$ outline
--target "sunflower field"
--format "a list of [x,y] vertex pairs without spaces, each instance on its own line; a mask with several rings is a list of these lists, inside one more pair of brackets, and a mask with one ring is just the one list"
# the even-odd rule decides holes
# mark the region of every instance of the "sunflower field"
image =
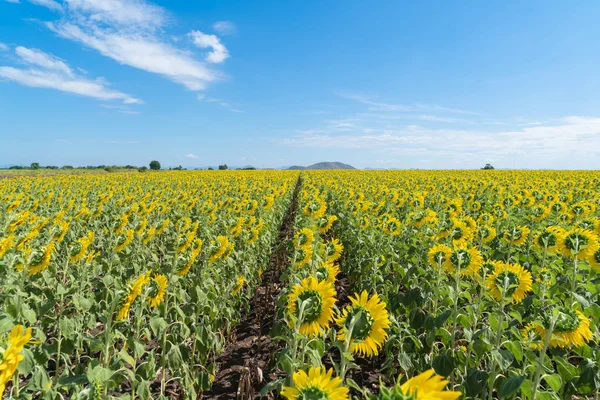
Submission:
[[[445,400],[464,399],[598,399],[600,395],[600,173],[593,171],[302,171],[216,171],[9,179],[0,182],[0,391],[9,398],[221,398],[210,391],[219,370],[232,362],[221,357],[231,340],[230,333],[268,293],[274,293],[270,321],[267,347],[249,339],[247,350],[268,352],[269,365],[252,383],[232,382],[233,398]],[[288,254],[266,290],[264,275],[273,265],[270,257],[278,245]],[[232,360],[248,371],[249,360]],[[282,237],[285,220],[293,233]]]
[[238,321],[251,292],[258,282],[291,197],[291,190],[298,176],[287,172],[243,173],[182,172],[154,174],[117,174],[5,179],[0,181],[0,393],[7,398],[89,399],[118,397],[147,399],[172,397],[193,398],[210,386],[215,367],[214,358],[223,348],[228,330]]

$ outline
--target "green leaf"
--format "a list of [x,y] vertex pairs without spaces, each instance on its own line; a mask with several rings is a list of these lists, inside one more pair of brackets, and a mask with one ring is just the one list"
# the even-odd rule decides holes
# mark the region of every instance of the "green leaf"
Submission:
[[151,394],[150,390],[150,386],[148,381],[142,380],[137,386],[137,394],[142,400],[146,400],[150,399]]
[[21,313],[25,319],[30,323],[28,324],[33,324],[36,322],[37,318],[35,311],[32,310],[28,308],[27,309],[23,308],[21,311]]
[[443,376],[449,376],[456,366],[456,363],[449,350],[445,350],[433,360],[432,365],[436,373]]
[[0,334],[10,331],[13,327],[14,326],[13,319],[7,314],[0,314]]
[[89,371],[87,376],[89,381],[94,382],[102,383],[107,381],[112,377],[113,373],[113,371],[109,369],[105,368],[101,366],[97,366],[90,371]]
[[524,377],[520,376],[512,376],[503,382],[500,386],[498,393],[499,397],[502,398],[508,397],[514,395],[518,391],[525,379]]
[[518,342],[507,342],[506,344],[505,342],[505,347],[511,352],[515,359],[519,362],[521,362],[523,358],[523,350],[522,345]]
[[285,380],[280,378],[270,382],[263,387],[260,391],[259,396],[261,398],[265,397],[268,393],[275,391],[278,393],[283,386],[284,381]]
[[480,393],[487,387],[485,383],[488,379],[488,374],[483,371],[475,369],[469,369],[467,373],[467,377],[465,383],[466,395],[470,397],[476,397]]
[[159,335],[163,330],[167,328],[168,324],[162,317],[155,317],[150,319],[150,326],[155,336],[159,336]]
[[20,354],[24,357],[22,361],[19,363],[17,368],[20,374],[28,375],[33,369],[35,365],[35,361],[33,353],[29,349],[25,348],[26,349],[21,350]]
[[58,381],[58,385],[61,386],[70,386],[87,384],[89,382],[87,376],[83,375],[75,375],[71,376],[61,376]]
[[521,392],[522,396],[528,399],[532,399],[533,393],[533,384],[531,380],[527,379],[526,379],[521,386]]
[[122,360],[128,364],[133,367],[136,365],[136,360],[131,356],[128,353],[125,349],[120,349],[122,350],[118,353]]
[[560,391],[560,390],[562,386],[562,381],[561,377],[557,374],[550,374],[548,375],[544,375],[543,378],[550,387],[556,392]]

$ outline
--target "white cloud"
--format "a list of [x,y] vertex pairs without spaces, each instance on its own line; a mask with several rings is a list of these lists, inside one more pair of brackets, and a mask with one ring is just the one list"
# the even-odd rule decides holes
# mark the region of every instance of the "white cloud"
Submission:
[[[240,113],[246,113],[243,111],[235,108],[230,105],[229,103],[217,98],[208,98],[204,101],[211,103],[215,103],[233,112]],[[200,97],[199,100],[201,100]]]
[[18,0],[3,0],[10,3],[14,3],[17,4],[21,2]]
[[5,44],[0,42],[0,51],[8,51],[9,49],[9,47]]
[[210,48],[213,50],[206,55],[206,61],[213,63],[222,63],[225,59],[229,58],[229,53],[225,46],[222,44],[217,36],[213,35],[206,34],[200,31],[193,31],[189,33],[195,45],[200,48]]
[[[224,74],[208,67],[207,63],[199,59],[191,52],[178,46],[165,31],[165,27],[172,18],[165,9],[144,0],[62,0],[64,14],[59,20],[47,22],[46,26],[59,36],[79,43],[89,48],[95,49],[101,54],[125,65],[160,75],[194,91],[202,90],[210,83],[224,78]],[[218,39],[207,57],[207,61],[213,63],[221,62],[230,55]],[[52,0],[31,0],[46,3]]]
[[204,94],[198,94],[197,97],[198,100],[200,101],[204,100],[205,96]]
[[45,7],[55,11],[63,12],[63,8],[61,4],[53,0],[29,0],[31,3]]
[[296,147],[348,149],[364,149],[406,157],[436,157],[439,166],[448,166],[447,160],[479,160],[483,161],[491,159],[516,167],[531,165],[538,167],[544,166],[549,160],[568,157],[596,159],[600,154],[600,118],[571,116],[559,119],[556,124],[530,127],[509,131],[495,131],[456,129],[435,129],[412,125],[389,128],[378,127],[370,128],[358,126],[351,132],[341,131],[331,127],[302,131],[291,137],[283,140],[284,144]]
[[168,15],[163,8],[154,5],[142,0],[65,0],[70,13],[77,14],[86,18],[90,21],[125,26],[131,26],[142,27],[154,29],[163,25]]
[[26,63],[38,66],[50,70],[61,72],[67,75],[73,75],[73,73],[69,66],[62,60],[49,54],[43,52],[37,49],[31,49],[19,46],[15,50],[16,54]]
[[110,88],[105,80],[101,78],[92,80],[76,75],[65,62],[54,56],[35,49],[30,49],[20,46],[15,49],[15,53],[29,68],[17,68],[6,66],[0,66],[0,78],[13,81],[25,86],[43,88],[48,88],[107,101],[111,100],[120,101],[126,104],[140,104],[141,100],[129,95]]
[[191,159],[197,159],[200,157],[191,153],[188,154],[187,153],[184,157]]
[[47,23],[48,27],[62,37],[76,41],[97,50],[102,54],[115,60],[119,63],[162,75],[195,91],[204,89],[208,83],[216,80],[221,76],[194,59],[189,53],[178,49],[151,36],[139,34],[129,34],[117,32],[112,33],[101,29],[94,29],[85,31],[75,24],[69,23],[61,23],[57,24]]
[[433,104],[425,104],[419,103],[412,105],[396,104],[374,100],[374,96],[354,93],[340,93],[339,96],[343,98],[349,99],[369,106],[369,111],[390,112],[431,112],[435,111],[449,113],[473,115],[481,115],[478,113],[460,109],[446,107]]
[[236,25],[232,22],[228,21],[217,21],[217,22],[213,24],[213,29],[217,32],[222,35],[230,35],[235,33],[237,29]]

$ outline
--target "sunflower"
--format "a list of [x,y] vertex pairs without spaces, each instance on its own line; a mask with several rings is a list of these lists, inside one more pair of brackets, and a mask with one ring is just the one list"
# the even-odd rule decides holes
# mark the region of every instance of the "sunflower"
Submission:
[[493,274],[496,270],[498,266],[503,263],[501,261],[487,260],[482,263],[476,276],[482,280],[486,278],[491,274]]
[[116,319],[118,321],[128,318],[130,308],[140,294],[141,294],[144,287],[150,280],[152,272],[151,270],[146,273],[139,276],[137,280],[133,284],[128,291],[126,296],[122,300],[120,309]]
[[491,214],[487,213],[482,213],[478,218],[478,223],[484,225],[490,225],[494,222],[494,218]]
[[306,400],[310,399],[345,400],[349,399],[349,389],[343,386],[342,379],[338,377],[332,378],[333,368],[327,371],[323,368],[315,367],[310,367],[307,374],[305,371],[301,370],[293,374],[293,379],[294,387],[285,386],[280,394],[289,400]]
[[343,245],[338,239],[334,238],[328,244],[326,248],[327,261],[330,262],[335,262],[341,257],[344,247]]
[[464,221],[456,219],[452,220],[453,225],[449,233],[454,247],[464,247],[467,243],[471,241],[473,237],[473,231]]
[[229,240],[227,236],[218,236],[217,239],[218,245],[216,249],[212,255],[210,256],[209,261],[210,263],[214,262],[224,255],[228,249],[229,245]]
[[526,226],[517,226],[505,232],[504,238],[505,238],[514,246],[521,246],[526,243],[530,232],[530,228]]
[[233,291],[233,294],[236,295],[241,291],[245,282],[245,278],[243,276],[240,276],[237,278],[237,282],[235,287]]
[[600,248],[597,236],[593,231],[579,228],[574,228],[560,235],[557,245],[558,250],[564,257],[571,257],[575,255],[581,258],[588,258],[592,255]]
[[467,275],[470,274],[477,273],[479,270],[483,261],[482,256],[476,248],[467,249],[463,247],[453,249],[448,258],[444,261],[443,266],[447,273],[453,273],[460,267],[461,274]]
[[312,247],[310,247],[304,246],[306,247],[299,248],[296,252],[295,259],[294,257],[295,263],[295,267],[297,268],[301,268],[310,265],[311,261],[312,261],[313,255],[314,252]]
[[307,228],[303,228],[295,234],[294,241],[294,248],[299,249],[312,246],[314,239],[315,234],[311,229]]
[[434,369],[430,369],[410,379],[398,387],[403,396],[397,398],[405,398],[404,396],[411,396],[407,398],[417,400],[454,400],[460,397],[463,393],[456,391],[443,391],[449,382],[442,377],[435,374]]
[[595,270],[599,272],[600,272],[600,249],[595,251],[592,255],[588,256],[587,260],[590,266]]
[[363,229],[365,229],[369,227],[370,225],[370,220],[368,216],[366,215],[362,215],[364,216],[361,216],[358,222],[358,226]]
[[480,240],[484,243],[488,243],[492,241],[497,235],[497,232],[495,228],[491,226],[487,226],[485,225],[480,227],[479,227],[476,232],[477,235]]
[[[558,318],[555,324],[550,341],[550,347],[559,347],[564,348],[572,346],[578,347],[583,345],[592,339],[593,335],[590,329],[590,321],[584,314],[577,310],[572,310],[565,307],[558,307]],[[542,314],[542,324],[533,325],[532,329],[542,338],[544,338],[550,326],[550,320],[552,313]]]
[[322,235],[323,234],[327,233],[331,228],[332,227],[334,222],[338,220],[338,216],[333,215],[328,218],[322,217],[319,221],[319,231]]
[[552,252],[556,251],[556,247],[558,243],[560,237],[566,233],[563,228],[556,226],[550,226],[535,236],[534,243],[538,248],[543,249],[545,248],[548,251]]
[[15,325],[12,329],[8,339],[8,346],[3,352],[0,365],[0,396],[1,398],[5,390],[6,383],[8,383],[17,370],[19,363],[25,358],[20,352],[24,349],[25,345],[31,342],[32,332],[31,328],[24,329],[22,325]]
[[550,208],[547,207],[543,205],[537,205],[531,209],[531,213],[533,218],[533,220],[537,222],[542,221],[547,218],[547,217],[550,213]]
[[134,233],[133,229],[129,229],[125,231],[125,235],[123,236],[119,236],[117,240],[117,245],[115,249],[117,253],[122,251],[132,242],[134,237]]
[[[317,336],[321,331],[321,329],[328,329],[330,321],[333,320],[334,313],[333,308],[336,301],[335,297],[336,293],[332,282],[324,281],[320,281],[314,277],[310,277],[303,280],[300,285],[293,286],[288,297],[288,302],[287,307],[289,315],[302,319],[299,331],[303,334],[309,336]],[[299,315],[302,306],[303,312],[302,316]]]
[[374,355],[378,355],[378,351],[383,345],[386,340],[388,335],[387,331],[391,324],[386,307],[386,303],[381,301],[378,295],[375,294],[369,298],[367,291],[365,289],[360,295],[356,293],[353,297],[350,297],[351,305],[346,306],[341,315],[336,321],[340,329],[338,332],[338,340],[343,342],[350,338],[350,350],[354,353],[367,357]]
[[400,221],[396,218],[395,217],[391,217],[386,220],[383,225],[383,229],[386,234],[394,236],[398,236],[401,232],[401,225]]
[[334,283],[338,274],[339,274],[340,270],[338,266],[331,262],[324,262],[316,268],[316,273],[318,278],[322,280],[326,280],[327,282]]
[[149,295],[147,296],[147,300],[151,308],[158,307],[164,300],[168,284],[168,280],[164,275],[160,274],[156,274],[152,279],[150,286]]
[[46,247],[45,252],[36,254],[31,260],[28,268],[28,272],[29,276],[34,275],[46,269],[50,264],[55,247],[55,242],[50,242]]
[[505,301],[519,303],[523,300],[532,287],[532,278],[531,273],[518,264],[509,264],[503,262],[495,264],[495,271],[487,277],[487,287],[493,297],[498,301],[502,301],[502,293],[505,289],[507,291],[504,293]]
[[437,244],[430,249],[428,253],[428,260],[430,265],[436,267],[443,264],[449,257],[452,251],[448,246],[441,244]]

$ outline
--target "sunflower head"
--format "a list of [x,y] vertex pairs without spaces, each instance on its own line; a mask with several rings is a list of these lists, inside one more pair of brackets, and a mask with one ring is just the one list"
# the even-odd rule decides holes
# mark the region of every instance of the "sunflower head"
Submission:
[[489,275],[487,279],[486,285],[491,294],[497,301],[501,301],[503,298],[506,303],[514,302],[519,303],[523,300],[532,287],[532,278],[530,273],[521,266],[516,264],[507,264],[508,263],[497,263],[494,273]]
[[454,273],[458,268],[461,274],[468,275],[478,272],[483,261],[482,256],[476,248],[472,248],[468,249],[464,247],[459,247],[454,249],[453,249],[450,255],[446,260],[443,265],[444,268],[447,273]]
[[293,286],[288,297],[288,302],[287,306],[288,314],[294,318],[290,320],[290,325],[295,326],[294,320],[300,320],[301,324],[299,328],[300,333],[310,336],[315,336],[321,333],[321,329],[327,329],[334,316],[333,307],[336,301],[335,297],[336,293],[332,283],[325,280],[320,281],[313,276],[303,280],[300,285]]
[[579,228],[573,228],[573,229],[560,235],[557,247],[560,252],[566,257],[570,257],[577,256],[583,258],[587,258],[594,253],[600,248],[597,236],[593,231]]
[[542,315],[542,323],[534,326],[535,330],[541,337],[545,337],[548,329],[550,329],[553,318],[555,321],[554,328],[552,332],[552,337],[549,343],[550,347],[558,347],[565,348],[573,346],[578,347],[583,345],[592,339],[593,334],[590,328],[590,321],[583,313],[578,310],[571,309],[566,307],[558,307],[551,313],[546,313]]
[[337,377],[333,378],[333,368],[327,371],[323,368],[315,367],[310,367],[308,373],[302,370],[298,371],[293,374],[293,387],[287,386],[283,388],[281,395],[289,400],[347,400],[349,397],[349,389],[343,386],[341,378]]
[[447,246],[442,244],[437,244],[430,249],[428,253],[428,259],[430,265],[435,267],[439,265],[443,265],[453,250]]
[[356,294],[352,297],[350,297],[351,305],[346,306],[340,317],[336,321],[339,327],[338,336],[338,340],[343,341],[350,340],[350,350],[354,353],[368,357],[378,354],[379,349],[383,346],[388,335],[387,331],[391,324],[386,307],[386,303],[381,301],[377,293],[370,297],[365,290],[360,294]]

